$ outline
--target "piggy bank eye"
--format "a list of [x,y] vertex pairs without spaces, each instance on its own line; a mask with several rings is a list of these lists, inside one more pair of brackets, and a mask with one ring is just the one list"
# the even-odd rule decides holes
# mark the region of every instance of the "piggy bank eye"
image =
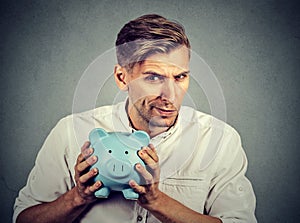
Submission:
[[125,151],[125,154],[128,154],[128,151]]
[[108,150],[108,153],[112,153],[112,150]]

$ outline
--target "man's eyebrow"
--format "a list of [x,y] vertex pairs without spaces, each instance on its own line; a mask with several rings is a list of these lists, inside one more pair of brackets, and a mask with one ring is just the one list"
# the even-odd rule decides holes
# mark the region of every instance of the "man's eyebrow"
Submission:
[[164,76],[165,75],[152,71],[146,71],[141,73],[146,75],[147,75],[147,74],[160,76]]
[[[162,74],[161,74],[154,71],[144,71],[146,72],[142,72],[142,74],[146,75],[150,75],[149,74],[151,75],[164,76],[166,75]],[[188,70],[189,71],[185,71],[175,75],[173,76],[187,75],[191,72]]]

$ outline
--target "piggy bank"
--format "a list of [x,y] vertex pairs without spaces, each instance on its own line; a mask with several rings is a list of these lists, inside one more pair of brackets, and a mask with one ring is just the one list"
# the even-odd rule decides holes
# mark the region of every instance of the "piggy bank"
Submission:
[[97,128],[90,132],[89,139],[91,143],[91,147],[94,148],[94,155],[98,156],[98,161],[90,168],[97,167],[99,174],[95,177],[95,181],[100,180],[104,186],[94,193],[97,198],[107,198],[111,191],[122,191],[123,195],[126,199],[136,200],[139,196],[128,184],[131,179],[135,180],[139,184],[141,184],[141,177],[135,169],[135,164],[139,163],[144,166],[145,166],[144,162],[140,158],[137,153],[143,146],[147,146],[150,140],[149,135],[143,131],[136,131],[132,133],[116,132],[107,132],[103,129]]

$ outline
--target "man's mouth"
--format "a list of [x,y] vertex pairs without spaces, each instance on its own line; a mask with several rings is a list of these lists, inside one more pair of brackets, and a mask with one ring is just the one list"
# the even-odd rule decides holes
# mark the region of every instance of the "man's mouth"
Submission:
[[157,107],[153,107],[154,110],[162,116],[172,116],[177,113],[177,110],[175,109],[170,109]]

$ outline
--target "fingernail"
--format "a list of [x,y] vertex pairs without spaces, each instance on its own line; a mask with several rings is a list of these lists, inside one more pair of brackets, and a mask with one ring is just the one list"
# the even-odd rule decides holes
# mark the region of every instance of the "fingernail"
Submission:
[[92,165],[97,161],[97,157],[95,156],[93,156],[88,159],[87,160],[88,164]]
[[132,180],[130,180],[129,183],[130,186],[135,186],[135,182]]
[[91,150],[86,150],[84,155],[87,156],[89,156],[91,154],[90,151]]

